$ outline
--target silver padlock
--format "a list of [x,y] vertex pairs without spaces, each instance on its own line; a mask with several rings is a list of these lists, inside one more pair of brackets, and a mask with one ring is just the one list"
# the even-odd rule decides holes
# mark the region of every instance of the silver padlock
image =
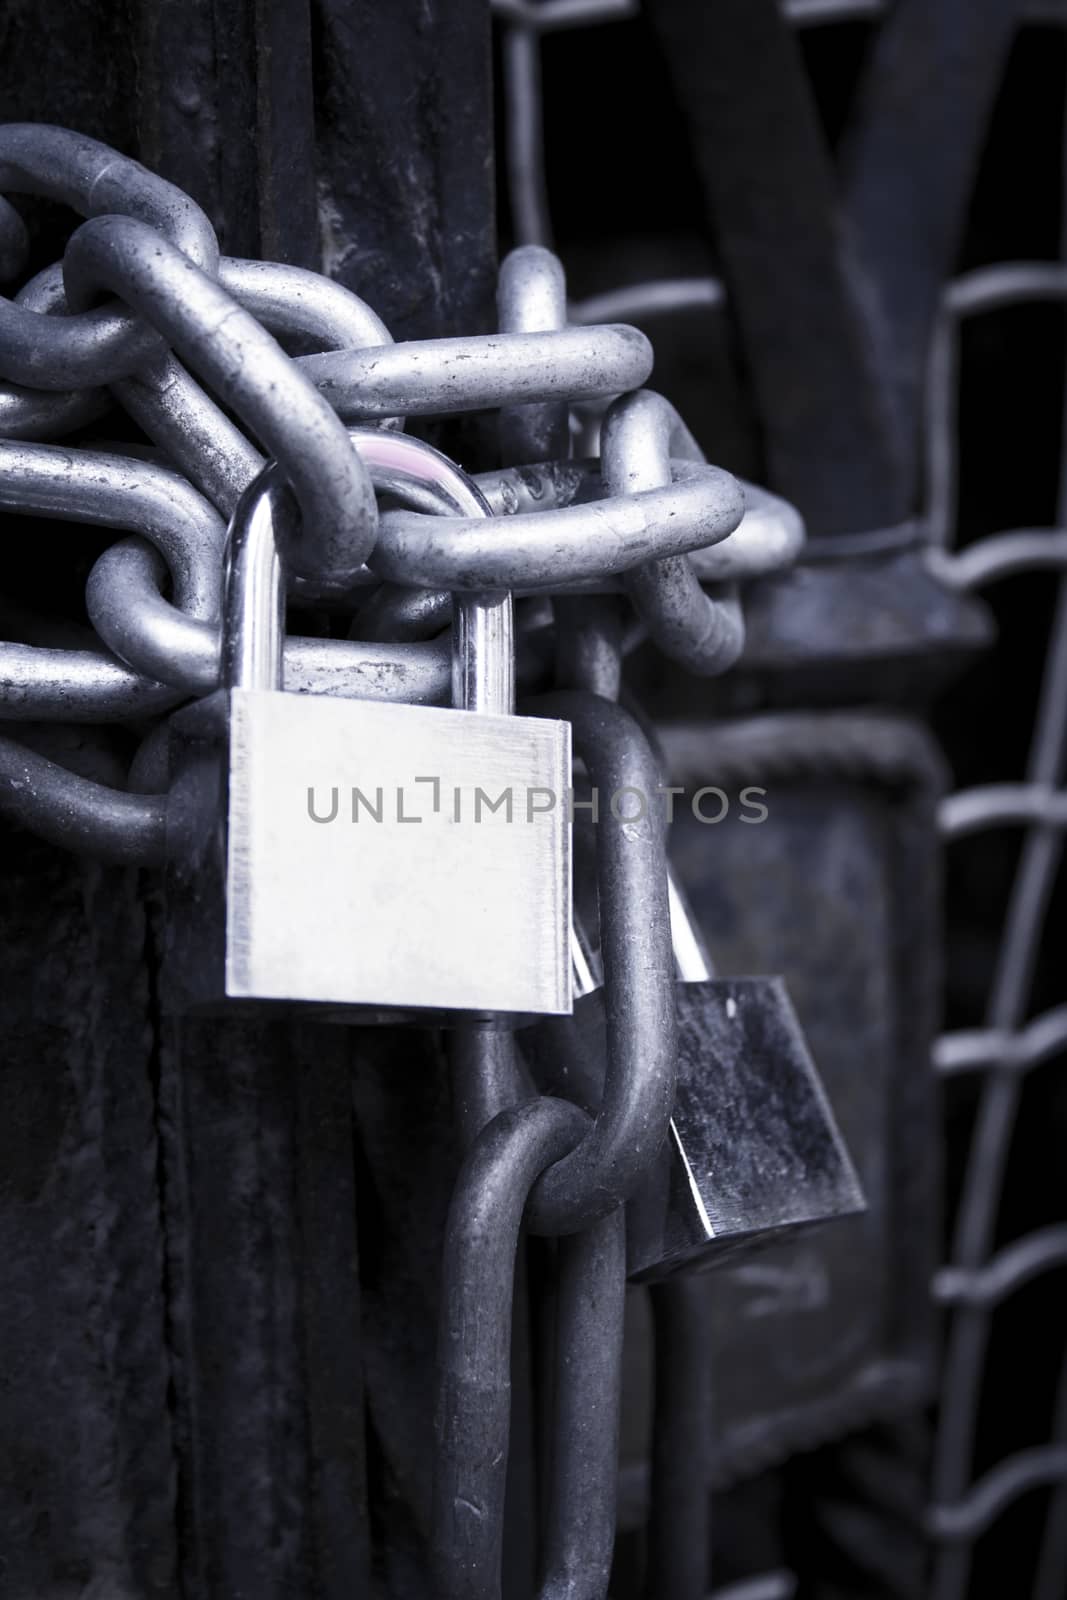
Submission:
[[[465,594],[454,599],[452,709],[282,693],[285,584],[276,532],[286,495],[276,469],[267,469],[244,496],[231,522],[223,630],[222,689],[173,718],[168,833],[167,1001],[171,1010],[200,1010],[251,1002],[350,1016],[350,1008],[372,1008],[375,1021],[392,1012],[497,1012],[515,1016],[570,1012],[570,724],[514,715],[511,595]],[[401,434],[352,429],[352,438],[378,487],[420,506],[445,505],[467,516],[492,514],[474,483],[441,453]]]
[[[627,1208],[628,1274],[635,1281],[656,1281],[680,1271],[704,1270],[748,1247],[864,1209],[863,1193],[782,980],[774,977],[715,979],[700,930],[690,915],[682,891],[671,874],[668,886],[677,977],[678,1084],[666,1151]],[[522,1035],[524,1052],[542,1087],[596,1108],[606,1045],[603,1008],[594,968],[585,963],[586,991],[577,997],[573,1019],[541,1024]]]

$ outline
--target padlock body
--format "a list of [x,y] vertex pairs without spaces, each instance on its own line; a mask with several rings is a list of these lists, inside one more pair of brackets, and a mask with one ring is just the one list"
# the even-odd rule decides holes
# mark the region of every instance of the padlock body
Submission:
[[864,1209],[865,1200],[782,979],[761,977],[678,984],[677,991],[679,1042],[678,1091],[670,1131],[667,1170],[631,1208],[628,1232],[630,1277],[647,1281],[711,1266],[740,1249]]
[[[627,1208],[628,1270],[632,1279],[655,1281],[681,1271],[698,1271],[790,1232],[863,1210],[865,1200],[782,979],[761,976],[676,984],[679,1053],[676,1102],[665,1151]],[[522,1035],[524,1054],[543,1090],[576,1100],[591,1112],[600,1101],[606,1055],[604,992],[598,989],[575,1002],[573,1019],[545,1024]]]
[[437,1012],[567,1013],[570,1009],[570,727],[563,722],[235,688],[208,698],[175,718],[169,815],[168,1002],[179,1011],[255,1002],[345,1014],[348,1008]]

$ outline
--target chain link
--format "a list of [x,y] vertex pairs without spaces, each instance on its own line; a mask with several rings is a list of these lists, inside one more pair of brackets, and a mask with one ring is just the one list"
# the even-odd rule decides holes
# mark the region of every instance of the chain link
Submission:
[[[639,389],[652,366],[649,342],[633,327],[566,325],[564,281],[555,257],[517,252],[501,271],[501,334],[396,343],[365,301],[314,273],[278,264],[221,259],[209,223],[192,201],[137,164],[67,130],[19,125],[0,130],[0,173],[7,188],[59,198],[90,218],[72,236],[64,261],[38,273],[1,309],[0,502],[5,509],[128,530],[92,567],[86,605],[99,642],[76,652],[25,642],[0,642],[0,716],[9,720],[120,721],[160,712],[217,686],[222,523],[264,463],[246,428],[275,453],[302,509],[288,530],[296,596],[335,595],[366,624],[364,638],[286,640],[287,683],[300,691],[432,702],[448,696],[448,651],[440,636],[453,592],[511,588],[520,594],[625,588],[665,653],[701,670],[723,670],[741,646],[740,615],[733,600],[703,593],[700,582],[727,582],[781,565],[795,556],[803,530],[792,508],[698,461],[688,434],[667,403],[648,393],[610,407],[611,396]],[[447,416],[499,407],[506,451],[509,417],[522,417],[526,445],[505,468],[478,477],[495,520],[377,508],[369,480],[341,420],[401,427],[405,416]],[[162,451],[159,461],[45,442],[106,415],[117,403]],[[609,464],[566,462],[566,408],[587,401],[606,404]],[[4,803],[49,831],[62,780]],[[83,842],[91,841],[94,790],[69,784]],[[100,848],[114,856],[114,818],[102,807]],[[118,292],[121,301],[89,308],[101,288]],[[287,356],[271,334],[305,345]]]
[[[792,561],[804,534],[793,508],[707,464],[672,406],[644,386],[652,367],[650,343],[632,326],[569,320],[562,267],[545,249],[519,249],[500,268],[498,334],[395,343],[370,304],[318,274],[280,264],[220,258],[213,230],[194,202],[135,163],[62,128],[0,128],[0,189],[59,198],[83,216],[60,261],[31,277],[0,313],[0,508],[122,533],[92,564],[85,597],[94,634],[81,649],[58,649],[42,635],[0,643],[0,719],[138,724],[142,740],[123,792],[85,780],[8,738],[0,738],[0,811],[56,843],[127,864],[158,868],[166,850],[168,712],[233,677],[221,654],[225,533],[249,557],[262,521],[279,605],[285,573],[291,598],[348,618],[349,638],[288,636],[268,673],[296,692],[421,702],[447,701],[451,679],[450,618],[487,596],[553,597],[562,661],[610,609],[616,689],[624,598],[655,645],[693,672],[721,673],[739,657],[744,637],[737,582]],[[612,1555],[625,1272],[623,1204],[648,1172],[665,1139],[676,1091],[674,996],[664,833],[658,821],[604,818],[596,836],[609,1053],[604,1093],[594,1117],[534,1092],[507,1030],[487,1022],[456,1029],[452,1052],[457,1116],[469,1151],[453,1199],[444,1263],[433,1546],[437,1591],[443,1596],[498,1597],[508,1432],[511,1296],[521,1229],[560,1237],[554,1461],[541,1597],[605,1594]],[[590,692],[547,694],[543,659],[519,627],[519,687],[539,692],[525,710],[569,720],[591,779],[606,790],[656,790],[659,768],[636,722],[621,708]],[[477,475],[465,505],[411,479],[393,481],[386,437],[412,417],[446,417],[497,409],[502,465]],[[144,432],[150,448],[54,442],[119,411]],[[0,201],[0,269],[20,272],[27,245],[17,211]],[[571,461],[571,409],[583,405],[587,438],[603,437],[603,459]]]

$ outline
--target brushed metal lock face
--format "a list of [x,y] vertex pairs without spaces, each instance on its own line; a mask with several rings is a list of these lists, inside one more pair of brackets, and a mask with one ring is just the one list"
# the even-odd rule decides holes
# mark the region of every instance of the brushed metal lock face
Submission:
[[566,798],[570,777],[569,723],[237,688],[217,694],[175,717],[174,778],[170,805],[172,946],[167,963],[175,1004],[183,1008],[252,1000],[321,1005],[531,1014],[570,1012],[570,828]]
[[[654,1281],[681,1271],[702,1271],[748,1249],[864,1209],[864,1197],[782,980],[760,977],[679,982],[675,990],[678,1026],[678,1074],[676,1100],[666,1147],[627,1209],[628,1272],[631,1279]],[[572,1019],[531,1029],[522,1036],[524,1054],[542,1088],[592,1108],[599,1102],[607,1043],[603,990],[597,989],[576,1000]]]
[[631,1279],[654,1279],[711,1266],[737,1250],[865,1209],[864,1200],[849,1156],[818,1077],[784,984],[778,978],[720,979],[678,985],[679,1068],[677,1097],[669,1135],[669,1158],[631,1205],[628,1217],[628,1266]]

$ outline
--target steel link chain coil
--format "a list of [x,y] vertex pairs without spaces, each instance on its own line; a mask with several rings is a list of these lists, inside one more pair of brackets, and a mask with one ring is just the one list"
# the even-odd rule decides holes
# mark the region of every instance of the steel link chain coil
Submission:
[[[68,130],[17,125],[0,130],[2,187],[59,198],[89,218],[72,236],[65,260],[31,278],[0,315],[0,501],[5,509],[126,530],[90,573],[86,605],[103,647],[68,653],[23,642],[0,644],[0,716],[9,720],[123,721],[177,704],[183,694],[206,694],[216,685],[222,521],[264,462],[257,443],[220,408],[220,400],[276,452],[304,514],[291,524],[298,593],[345,592],[367,622],[365,639],[288,641],[285,657],[291,686],[316,692],[433,702],[447,695],[447,659],[439,638],[444,606],[425,592],[511,587],[521,594],[626,589],[667,654],[720,671],[736,653],[740,635],[737,607],[700,591],[699,582],[730,582],[788,563],[798,550],[803,528],[791,507],[700,463],[685,428],[658,396],[635,397],[609,413],[604,473],[597,463],[510,463],[478,480],[498,517],[493,522],[377,508],[365,469],[336,419],[402,426],[404,415],[449,415],[492,407],[528,417],[638,389],[652,368],[649,342],[632,327],[562,326],[565,293],[555,257],[517,252],[502,274],[503,334],[395,344],[369,304],[317,274],[279,264],[220,259],[210,224],[190,199],[134,162]],[[118,402],[164,452],[159,461],[56,446],[56,436],[103,416]],[[19,796],[19,816],[45,827],[62,782]],[[71,783],[70,794],[91,839],[91,795]],[[106,288],[121,298],[95,309],[88,302]],[[113,819],[107,818],[100,846],[113,855]],[[402,626],[397,609],[417,610],[421,624]],[[271,333],[306,347],[286,356]],[[549,306],[544,285],[555,273],[558,291]],[[544,303],[530,312],[530,283]]]
[[[593,593],[627,597],[641,632],[690,672],[717,674],[736,662],[745,638],[737,584],[794,560],[804,533],[794,509],[705,462],[679,416],[646,385],[653,359],[646,336],[626,325],[569,325],[562,267],[546,249],[517,250],[501,267],[498,334],[396,343],[369,303],[317,274],[280,264],[222,258],[205,215],[181,192],[95,142],[57,128],[0,128],[0,191],[59,198],[83,216],[61,261],[36,273],[0,309],[0,507],[115,531],[87,578],[86,609],[96,637],[82,649],[57,649],[51,640],[0,642],[0,720],[137,724],[142,741],[123,792],[76,775],[6,736],[0,739],[0,811],[63,847],[142,867],[160,867],[167,847],[167,713],[229,680],[220,659],[225,524],[273,455],[265,482],[294,601],[321,602],[347,621],[349,636],[284,639],[285,687],[306,693],[421,703],[447,701],[452,669],[449,620],[472,593],[551,597],[564,649]],[[454,1196],[444,1263],[434,1545],[439,1594],[499,1595],[503,1489],[507,1455],[510,1303],[520,1227],[562,1238],[556,1419],[560,1440],[548,1525],[543,1597],[606,1593],[613,1537],[625,1256],[622,1208],[662,1148],[675,1098],[674,990],[663,827],[651,819],[604,821],[598,843],[610,1067],[596,1116],[535,1094],[505,1028],[475,1025],[455,1030],[456,1099],[470,1152]],[[474,517],[411,480],[400,497],[357,424],[402,430],[406,418],[451,416],[497,409],[502,464],[474,479],[492,515]],[[659,767],[636,723],[611,701],[586,693],[552,694],[534,654],[519,652],[520,687],[541,692],[526,710],[569,721],[588,770],[605,789],[657,789]],[[146,434],[150,449],[56,443],[119,409]],[[603,411],[603,460],[570,461],[570,407],[588,402]],[[0,199],[0,266],[11,279],[22,270],[26,243],[18,212]]]

